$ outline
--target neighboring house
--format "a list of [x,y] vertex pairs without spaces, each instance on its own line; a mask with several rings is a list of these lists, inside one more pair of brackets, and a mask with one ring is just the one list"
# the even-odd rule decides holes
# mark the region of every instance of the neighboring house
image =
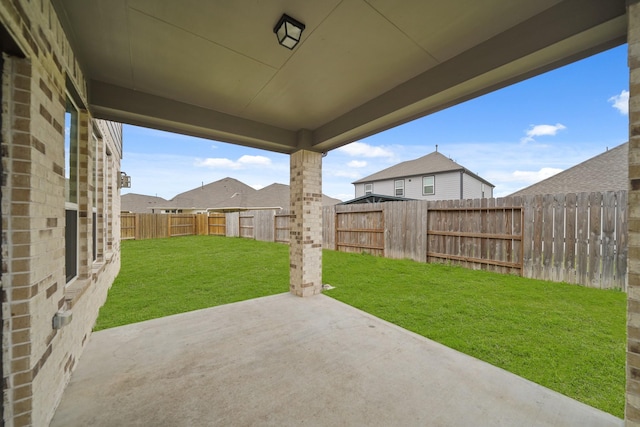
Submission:
[[163,198],[155,196],[151,196],[134,193],[130,193],[121,195],[121,211],[129,213],[150,213],[155,208],[159,206],[166,206],[169,202]]
[[438,200],[488,198],[493,197],[493,190],[495,186],[437,151],[417,159],[403,162],[356,181],[352,183],[355,187],[355,198],[369,195],[401,197],[405,198],[427,200]]
[[[275,183],[256,191],[253,195],[249,196],[249,202],[251,206],[260,207],[277,206],[283,209],[289,209],[290,197],[290,187],[284,184]],[[322,194],[322,206],[331,206],[342,202],[341,200]]]
[[[204,213],[210,211],[237,211],[250,209],[254,210],[273,209],[271,210],[289,209],[289,200],[290,190],[288,185],[274,183],[260,190],[255,189],[235,179],[227,177],[221,180],[201,186],[179,194],[170,200],[166,200],[162,198],[131,193],[122,196],[121,208],[123,212],[144,213]],[[322,201],[323,205],[334,205],[342,201],[323,195]]]
[[510,196],[590,192],[616,191],[628,189],[628,168],[622,166],[628,157],[628,143],[624,143],[603,153],[537,183],[513,193]]

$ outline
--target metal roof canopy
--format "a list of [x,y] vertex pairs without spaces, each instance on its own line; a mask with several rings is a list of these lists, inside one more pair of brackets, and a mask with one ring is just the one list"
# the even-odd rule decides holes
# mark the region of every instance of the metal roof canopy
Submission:
[[[201,0],[52,0],[89,84],[89,105],[95,117],[285,153],[305,149],[324,152],[387,129],[624,43],[627,25],[625,0],[458,0],[454,1],[394,0],[243,1]],[[284,12],[307,25],[299,45],[292,51],[279,46],[272,28]]]

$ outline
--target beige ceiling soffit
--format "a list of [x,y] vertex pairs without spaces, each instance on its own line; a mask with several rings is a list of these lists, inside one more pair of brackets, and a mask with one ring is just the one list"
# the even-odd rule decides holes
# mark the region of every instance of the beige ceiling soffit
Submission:
[[[626,10],[624,0],[568,0],[502,33],[442,64],[427,71],[358,107],[317,129],[314,133],[314,148],[319,151],[326,151],[389,128],[489,92],[488,88],[494,90],[552,69],[548,64],[553,63],[555,68],[624,42],[626,38]],[[496,70],[523,59],[523,66],[511,75],[503,76],[502,82],[482,85],[483,79],[477,79],[475,87],[464,84],[480,76],[489,75]],[[566,45],[562,49],[563,56],[545,64],[526,59],[546,50],[551,56],[565,40],[572,40],[575,44],[569,54]],[[444,99],[441,94],[459,86],[466,86],[467,93],[457,93],[455,98]],[[429,98],[439,98],[439,105],[428,102]],[[593,37],[572,37],[578,34],[593,34]],[[600,46],[600,50],[593,49],[594,45]]]
[[98,81],[92,80],[89,87],[89,103],[94,117],[135,125],[241,145],[283,153],[291,153],[296,151],[297,137],[295,132],[204,108],[145,93]]
[[[315,144],[314,148],[319,151],[328,151],[349,143],[442,110],[458,104],[555,69],[620,45],[626,42],[626,32],[623,36],[612,37],[606,41],[599,44],[595,41],[589,42],[593,37],[588,36],[592,33],[586,32],[558,44],[554,50],[543,50],[529,56],[505,65],[424,99],[420,102],[395,111],[359,127],[353,128],[334,138]],[[603,25],[609,32],[613,31],[617,34],[620,27],[626,25],[626,17],[622,16]],[[572,54],[565,52],[565,49],[575,50],[575,46],[572,42],[576,38],[585,40],[585,49]],[[541,65],[531,70],[532,63]]]

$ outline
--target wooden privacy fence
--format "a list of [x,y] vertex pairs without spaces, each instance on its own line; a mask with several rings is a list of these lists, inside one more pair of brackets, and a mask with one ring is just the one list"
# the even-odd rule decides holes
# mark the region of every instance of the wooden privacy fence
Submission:
[[208,235],[226,236],[226,215],[223,213],[212,213],[207,216],[208,226]]
[[384,212],[382,209],[368,209],[355,212],[336,212],[335,229],[335,249],[340,251],[349,252],[358,252],[365,251],[374,255],[384,256],[384,235],[385,231]]
[[[348,252],[364,252],[391,258],[406,258],[421,262],[451,263],[469,268],[482,269],[540,279],[581,284],[589,287],[626,289],[627,251],[627,191],[615,192],[545,195],[491,199],[438,201],[410,201],[373,204],[340,205],[323,207],[323,248]],[[121,214],[121,239],[144,239],[196,234],[252,238],[258,240],[288,243],[291,217],[288,211],[259,210],[208,215]]]
[[225,223],[225,217],[223,213],[221,217],[213,215],[199,214],[147,214],[121,213],[121,240],[128,240],[132,239],[141,240],[191,235],[214,235],[219,233],[219,230],[223,230],[222,235],[224,235]]
[[522,274],[523,266],[523,235],[522,231],[523,207],[506,206],[504,199],[500,199],[499,206],[495,206],[495,199],[482,199],[484,200],[450,201],[437,202],[435,207],[428,208],[427,242],[427,262],[455,262],[469,268],[480,266],[485,268],[490,266],[492,270],[503,273]]

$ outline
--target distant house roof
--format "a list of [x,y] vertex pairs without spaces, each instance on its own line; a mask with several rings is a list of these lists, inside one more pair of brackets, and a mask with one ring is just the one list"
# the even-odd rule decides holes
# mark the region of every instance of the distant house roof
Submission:
[[[285,209],[289,209],[290,195],[290,187],[287,185],[278,183],[274,183],[259,190],[254,194],[249,197],[249,203],[253,206],[280,206]],[[323,194],[322,197],[322,205],[325,206],[334,205],[342,202],[341,200],[333,198]]]
[[588,192],[615,191],[628,189],[628,142],[603,153],[537,183],[513,193],[510,196]]
[[338,204],[342,205],[355,204],[376,203],[392,201],[403,201],[416,200],[412,199],[400,197],[384,195],[372,194],[366,194],[368,195],[361,196]]
[[[221,180],[198,187],[179,194],[170,200],[166,200],[162,198],[129,193],[122,196],[121,201],[121,210],[139,213],[150,213],[152,209],[182,209],[213,210],[223,211],[228,210],[240,210],[264,208],[289,208],[289,185],[274,183],[260,190],[255,189],[235,179],[227,177]],[[323,195],[322,205],[334,205],[342,201]]]
[[204,209],[212,207],[231,206],[245,206],[250,196],[257,191],[253,188],[233,178],[228,177],[181,193],[170,200],[172,208],[195,208]]
[[496,187],[495,186],[437,151],[419,158],[403,162],[353,182],[354,184],[385,180],[413,176],[428,174],[435,174],[456,171],[463,171],[467,174],[492,187]]
[[128,193],[121,196],[121,210],[126,212],[139,213],[151,213],[150,209],[160,206],[166,206],[169,202],[165,199],[160,197],[144,195],[135,193]]

